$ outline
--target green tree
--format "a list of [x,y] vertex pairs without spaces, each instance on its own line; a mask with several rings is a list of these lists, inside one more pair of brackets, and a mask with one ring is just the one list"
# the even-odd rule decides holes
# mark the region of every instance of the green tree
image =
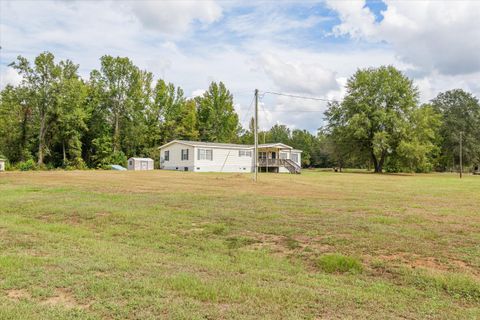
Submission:
[[293,148],[298,149],[303,151],[301,159],[302,163],[302,166],[306,167],[314,164],[312,160],[312,156],[314,153],[316,148],[318,148],[318,141],[315,136],[306,130],[294,129],[291,134],[290,144]]
[[395,164],[392,171],[429,172],[436,166],[439,153],[438,140],[439,142],[439,129],[441,125],[441,115],[430,105],[426,104],[414,110],[410,116],[411,127],[406,133],[406,137],[400,142],[396,151],[396,157],[392,157]]
[[443,169],[459,163],[459,150],[460,134],[462,131],[463,141],[463,160],[466,165],[476,164],[480,163],[480,107],[478,99],[471,94],[460,89],[456,89],[441,93],[431,101],[433,106],[441,115],[442,123],[440,130],[441,142],[440,141],[441,151],[441,165]]
[[177,125],[175,133],[177,139],[192,140],[197,140],[199,136],[198,128],[198,124],[196,103],[194,99],[189,99],[182,104],[177,121]]
[[186,101],[183,90],[179,87],[175,87],[172,83],[167,83],[163,80],[159,79],[155,87],[154,97],[154,104],[148,115],[148,119],[149,127],[151,130],[153,141],[149,144],[153,147],[170,141],[179,137],[177,132],[180,121],[181,122]]
[[90,81],[92,85],[97,86],[96,95],[96,100],[99,104],[97,107],[107,111],[98,113],[106,116],[111,129],[112,151],[114,153],[122,151],[121,140],[122,142],[122,128],[124,128],[136,117],[135,112],[139,112],[139,104],[142,100],[143,89],[145,88],[142,78],[142,72],[127,57],[114,57],[106,55],[100,58],[101,66],[100,70],[92,70],[90,77]]
[[291,134],[291,132],[289,128],[285,125],[275,124],[267,133],[266,138],[266,142],[269,143],[279,143],[290,144]]
[[197,103],[198,117],[199,136],[202,141],[223,142],[232,142],[237,141],[241,128],[238,117],[233,105],[233,97],[222,82],[218,83],[212,82],[208,90],[204,94],[204,95],[196,99]]
[[56,134],[55,136],[62,148],[62,160],[63,166],[70,165],[77,167],[83,167],[84,163],[82,156],[82,144],[81,139],[87,128],[86,122],[89,116],[86,106],[87,89],[84,83],[78,75],[78,66],[68,60],[59,64],[61,69],[60,78],[56,90],[56,97],[55,124]]
[[352,142],[351,149],[361,156],[369,156],[377,173],[382,172],[384,164],[390,155],[394,154],[401,142],[407,137],[407,133],[411,126],[409,122],[410,116],[417,106],[418,100],[418,90],[414,87],[413,82],[392,66],[382,66],[384,67],[359,70],[347,81],[347,93],[343,101],[337,104],[330,104],[326,113],[331,131],[344,136],[343,140]]
[[33,108],[31,102],[31,94],[28,88],[19,86],[14,87],[8,84],[0,94],[0,153],[4,154],[11,162],[25,161],[31,158],[31,150],[33,143],[37,139],[33,135],[35,129],[33,119]]
[[38,120],[38,165],[43,165],[45,155],[49,153],[48,147],[47,134],[51,128],[55,111],[56,104],[55,104],[57,84],[59,80],[61,69],[59,65],[55,64],[53,54],[45,51],[35,58],[34,64],[32,67],[28,60],[22,56],[18,56],[17,61],[10,64],[23,78],[21,86],[27,89],[30,94],[28,98],[28,103],[32,106],[34,113]]

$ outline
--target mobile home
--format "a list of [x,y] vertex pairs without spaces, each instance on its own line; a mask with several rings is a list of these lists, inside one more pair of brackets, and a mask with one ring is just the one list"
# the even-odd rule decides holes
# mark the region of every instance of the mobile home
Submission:
[[[254,146],[250,145],[218,143],[178,140],[174,140],[160,147],[160,169],[184,171],[205,172],[253,172],[255,163],[254,158]],[[257,163],[259,171],[270,172],[300,173],[301,169],[301,150],[297,150],[287,145],[280,143],[272,143],[258,145],[258,159]]]

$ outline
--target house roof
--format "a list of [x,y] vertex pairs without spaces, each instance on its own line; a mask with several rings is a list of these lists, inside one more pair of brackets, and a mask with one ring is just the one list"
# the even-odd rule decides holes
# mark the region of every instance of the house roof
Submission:
[[[250,149],[254,148],[254,145],[238,144],[221,143],[211,142],[192,141],[184,140],[174,140],[159,147],[158,149],[162,149],[175,143],[183,144],[188,146],[197,147],[229,148],[238,149]],[[258,147],[261,148],[277,147],[287,149],[294,149],[286,144],[280,143],[269,143],[267,144],[259,144]],[[295,150],[298,151],[300,150]]]
[[136,157],[132,157],[127,160],[133,160],[131,159],[138,161],[136,160],[141,161],[153,161],[153,159],[149,158],[142,158]]

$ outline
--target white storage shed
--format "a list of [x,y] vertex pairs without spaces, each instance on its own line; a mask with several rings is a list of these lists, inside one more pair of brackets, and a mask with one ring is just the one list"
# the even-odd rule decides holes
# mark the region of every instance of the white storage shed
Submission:
[[128,159],[128,170],[154,170],[154,160],[150,158],[139,158],[133,157]]
[[1,158],[0,159],[0,171],[5,171],[5,159]]

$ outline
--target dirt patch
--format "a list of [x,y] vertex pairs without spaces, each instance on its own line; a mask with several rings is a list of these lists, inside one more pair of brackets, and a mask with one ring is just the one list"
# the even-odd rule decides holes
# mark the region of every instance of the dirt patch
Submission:
[[256,242],[246,247],[254,250],[263,249],[267,249],[275,256],[285,258],[298,257],[305,261],[310,260],[311,257],[314,256],[332,251],[332,246],[322,243],[322,237],[313,237],[302,235],[288,237],[282,235],[266,234],[251,232],[244,233],[244,235],[254,239]]
[[[376,258],[395,265],[404,265],[410,268],[421,268],[433,271],[440,271],[445,272],[450,271],[466,273],[477,279],[480,279],[480,272],[474,268],[463,261],[456,259],[449,259],[444,262],[435,257],[421,257],[421,256],[403,253],[399,253],[395,254],[387,255],[382,255],[376,256]],[[368,259],[372,260],[373,256]]]
[[416,259],[410,263],[409,263],[411,267],[416,268],[420,267],[420,268],[436,270],[447,271],[448,267],[440,263],[436,258],[432,257],[425,257],[427,258],[422,258]]
[[379,259],[384,260],[388,262],[393,262],[406,263],[404,264],[408,263],[409,259],[408,260],[408,255],[404,253],[395,253],[397,254],[381,255],[377,256]]
[[70,309],[76,308],[85,309],[89,307],[89,304],[81,304],[77,302],[71,293],[67,290],[63,288],[57,288],[55,291],[55,295],[46,299],[41,302],[42,305],[53,306],[60,306],[65,308]]
[[31,299],[31,295],[26,290],[22,289],[12,289],[8,290],[5,290],[7,296],[10,300],[17,301],[25,299],[27,299],[27,300]]

